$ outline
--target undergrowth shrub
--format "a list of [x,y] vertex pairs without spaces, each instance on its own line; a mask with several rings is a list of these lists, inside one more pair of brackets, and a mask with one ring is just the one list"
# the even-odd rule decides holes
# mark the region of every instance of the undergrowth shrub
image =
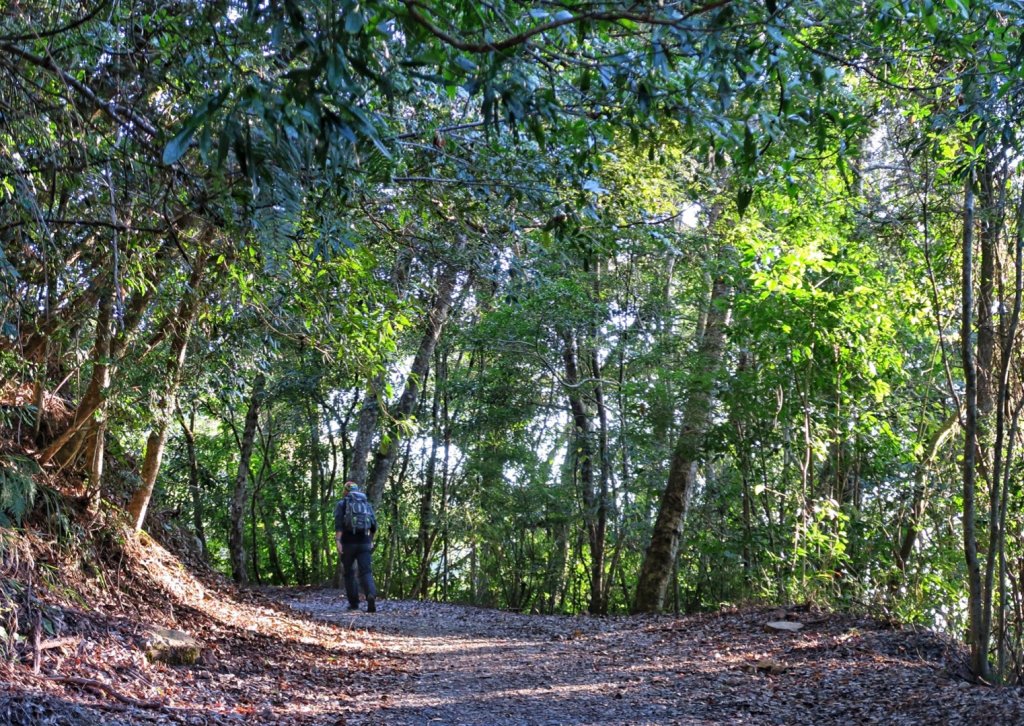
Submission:
[[0,459],[0,527],[20,526],[28,513],[32,510],[39,489],[33,477],[39,471],[39,467],[33,460],[21,455],[8,454]]

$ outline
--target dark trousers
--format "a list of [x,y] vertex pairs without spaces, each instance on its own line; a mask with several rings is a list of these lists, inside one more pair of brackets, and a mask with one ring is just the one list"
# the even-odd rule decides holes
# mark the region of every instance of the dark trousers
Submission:
[[344,573],[344,584],[349,604],[353,606],[359,603],[359,588],[356,581],[356,566],[358,566],[359,576],[359,584],[367,599],[376,599],[376,588],[372,572],[371,543],[363,544],[347,544],[343,546],[342,561]]

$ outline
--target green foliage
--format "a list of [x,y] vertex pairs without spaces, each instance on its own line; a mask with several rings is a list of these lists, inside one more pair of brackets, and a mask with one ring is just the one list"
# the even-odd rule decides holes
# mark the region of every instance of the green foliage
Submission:
[[[713,395],[710,431],[690,452],[698,467],[669,606],[696,611],[754,599],[818,601],[839,607],[877,607],[908,621],[963,628],[962,493],[955,442],[926,457],[929,439],[963,404],[958,315],[969,291],[962,289],[963,195],[968,183],[979,200],[974,239],[993,244],[992,329],[1007,336],[1015,282],[1013,207],[1020,195],[1021,43],[1013,13],[997,3],[712,2],[691,7],[605,4],[324,2],[165,4],[133,0],[82,17],[69,5],[25,1],[0,9],[3,116],[0,150],[0,429],[19,432],[21,445],[40,452],[66,422],[8,402],[10,387],[38,384],[73,408],[89,393],[93,372],[111,373],[88,423],[105,420],[110,456],[130,458],[178,404],[189,431],[173,425],[152,508],[201,532],[211,564],[227,571],[228,500],[238,473],[240,427],[255,375],[267,377],[244,523],[254,580],[323,584],[333,575],[330,511],[339,483],[349,474],[367,388],[379,391],[377,442],[401,443],[400,460],[384,492],[377,562],[387,594],[457,599],[522,610],[577,612],[587,607],[598,579],[612,613],[629,609],[695,382]],[[1019,434],[998,482],[987,460],[976,493],[1006,506],[975,518],[982,545],[1020,571]],[[454,274],[458,293],[415,411],[397,421],[393,414],[443,274]],[[54,494],[35,485],[29,459],[7,457],[0,469],[0,525],[18,525],[38,500],[65,532],[70,525]],[[714,282],[729,284],[727,341],[721,368],[698,358]],[[135,476],[106,474],[100,493],[120,505],[139,487]],[[1020,362],[1011,354],[1006,370],[1006,422],[1019,410]],[[180,375],[169,358],[183,329],[192,333]],[[996,456],[993,416],[982,420],[982,457]],[[1019,601],[1019,586],[1007,576],[995,610]],[[908,562],[899,552],[911,526],[917,534]],[[583,464],[605,475],[587,491]],[[197,311],[187,322],[178,313],[194,293]],[[84,472],[84,460],[72,456],[66,471]],[[1022,628],[1011,608],[1008,634]],[[103,300],[114,306],[104,331]]]
[[23,456],[7,455],[0,458],[0,526],[5,527],[20,526],[33,507],[38,491],[37,484],[32,477],[40,471],[34,460]]

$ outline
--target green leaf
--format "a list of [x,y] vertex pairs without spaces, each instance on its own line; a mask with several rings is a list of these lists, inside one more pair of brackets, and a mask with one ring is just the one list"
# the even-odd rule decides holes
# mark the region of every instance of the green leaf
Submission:
[[362,13],[357,11],[353,11],[346,16],[345,23],[345,31],[350,34],[356,34],[363,28],[365,21]]
[[172,165],[182,157],[189,147],[197,126],[189,123],[168,143],[163,152],[162,158],[164,165]]
[[753,133],[749,125],[744,126],[743,150],[744,160],[747,165],[753,165],[756,159],[757,153],[755,141]]
[[753,191],[752,186],[743,186],[737,193],[736,200],[738,213],[740,217],[743,217],[752,199]]

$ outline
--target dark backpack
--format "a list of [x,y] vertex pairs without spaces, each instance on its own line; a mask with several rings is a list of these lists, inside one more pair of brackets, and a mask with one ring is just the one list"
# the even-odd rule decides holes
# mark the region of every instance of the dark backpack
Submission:
[[354,533],[370,533],[377,525],[375,516],[372,506],[363,492],[359,491],[351,491],[343,499],[344,510],[342,522],[345,530]]

